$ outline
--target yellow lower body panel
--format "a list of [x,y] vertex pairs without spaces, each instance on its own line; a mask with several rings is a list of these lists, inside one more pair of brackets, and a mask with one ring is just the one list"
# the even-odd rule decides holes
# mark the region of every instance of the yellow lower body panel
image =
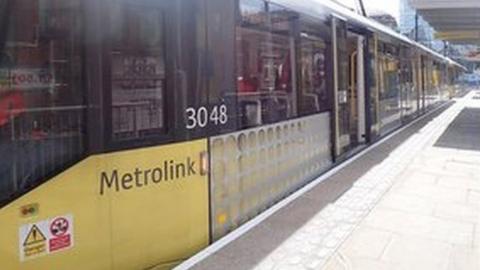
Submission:
[[208,178],[202,166],[207,148],[206,139],[192,142],[115,153],[89,157],[46,183],[0,210],[0,270],[29,269],[33,270],[116,269],[145,269],[164,264],[166,269],[170,263],[189,257],[209,243],[208,198]]

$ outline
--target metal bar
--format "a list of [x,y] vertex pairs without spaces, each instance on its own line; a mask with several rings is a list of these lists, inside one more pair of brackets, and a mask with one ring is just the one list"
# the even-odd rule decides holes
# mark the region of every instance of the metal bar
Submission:
[[78,110],[82,110],[88,108],[85,106],[61,106],[57,107],[41,107],[35,108],[21,109],[17,109],[11,110],[9,111],[13,114],[26,113],[30,113],[49,112],[57,112],[61,111]]

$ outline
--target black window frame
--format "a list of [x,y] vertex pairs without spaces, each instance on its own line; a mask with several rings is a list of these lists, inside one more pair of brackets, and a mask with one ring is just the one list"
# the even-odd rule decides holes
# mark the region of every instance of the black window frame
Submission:
[[[107,38],[110,34],[109,7],[110,1],[102,1],[101,8],[101,21],[104,26],[101,50],[102,66],[100,71],[102,75],[102,84],[99,89],[103,94],[103,122],[104,132],[103,136],[104,144],[104,148],[102,152],[110,152],[152,146],[173,142],[175,141],[175,132],[172,128],[171,116],[174,112],[175,102],[167,102],[170,100],[175,101],[175,75],[172,69],[174,61],[173,57],[175,53],[171,37],[173,30],[171,29],[174,13],[170,12],[162,11],[164,23],[163,28],[163,49],[165,72],[165,77],[163,99],[163,131],[153,136],[124,140],[115,140],[113,134],[113,103],[112,96],[113,92],[112,77],[112,60],[111,56],[113,47],[111,40]],[[169,1],[164,1],[142,0],[143,2],[131,0],[121,0],[121,3],[115,4],[124,4],[147,7],[150,5],[168,10],[172,7],[173,3]]]

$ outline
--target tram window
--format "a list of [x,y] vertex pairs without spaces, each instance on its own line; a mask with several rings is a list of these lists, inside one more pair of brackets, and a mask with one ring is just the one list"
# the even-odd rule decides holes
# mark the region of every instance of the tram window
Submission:
[[241,19],[243,24],[257,25],[261,25],[266,26],[267,22],[267,15],[266,11],[267,5],[265,1],[261,0],[240,0],[240,7]]
[[263,1],[247,0],[241,0],[240,5],[241,17],[240,24],[237,28],[237,97],[243,126],[252,126],[281,121],[296,115],[294,92],[292,62],[294,50],[293,39],[291,32],[291,22],[297,18],[296,14],[271,3],[267,4]]
[[208,102],[211,108],[219,107],[223,107],[227,109],[223,119],[225,121],[218,121],[213,117],[209,127],[215,132],[214,134],[229,132],[237,130],[238,128],[236,119],[237,115],[235,108],[237,108],[236,97],[235,80],[234,76],[235,72],[235,30],[234,32],[236,21],[235,17],[236,11],[236,6],[235,1],[215,0],[210,0],[206,2],[207,10],[206,20],[208,32],[207,37],[208,59],[206,62],[208,73],[208,91],[203,91],[208,93]]
[[331,102],[329,102],[330,88],[327,73],[327,63],[330,62],[330,28],[326,22],[320,22],[306,19],[301,22],[301,28],[298,60],[299,80],[299,96],[298,94],[299,113],[303,115],[325,111],[331,110]]
[[128,140],[136,140],[157,135],[163,132],[165,127],[165,117],[164,106],[166,77],[165,73],[164,40],[164,14],[159,7],[116,1],[109,9],[110,19],[111,49],[110,53],[111,61],[112,138],[117,141]]
[[348,93],[349,71],[349,61],[348,46],[347,33],[346,22],[339,20],[337,20],[337,46],[338,68],[338,90],[342,99],[338,101],[340,104],[344,104],[348,103],[348,96],[347,91]]
[[400,80],[399,75],[399,58],[397,54],[398,50],[392,45],[384,43],[381,43],[382,45],[379,51],[380,57],[382,60],[382,70],[383,86],[380,93],[380,99],[383,100],[395,98],[395,99],[400,95],[399,88],[399,84]]
[[395,44],[388,43],[381,41],[379,44],[379,59],[380,93],[379,114],[382,127],[381,125],[382,132],[389,131],[393,127],[399,124],[402,113],[402,90],[401,92],[402,87],[400,79],[401,71],[401,67],[399,51]]
[[0,162],[0,203],[27,191],[58,171],[82,157],[84,153],[84,117],[85,109],[84,98],[82,50],[82,33],[81,0],[2,0],[0,4],[0,154],[7,157]]
[[336,20],[336,34],[337,46],[336,51],[338,67],[337,68],[338,73],[337,82],[338,91],[337,96],[338,107],[339,135],[341,138],[345,138],[349,136],[351,122],[350,117],[352,116],[350,103],[352,102],[349,96],[349,54],[348,50],[347,27],[346,21]]

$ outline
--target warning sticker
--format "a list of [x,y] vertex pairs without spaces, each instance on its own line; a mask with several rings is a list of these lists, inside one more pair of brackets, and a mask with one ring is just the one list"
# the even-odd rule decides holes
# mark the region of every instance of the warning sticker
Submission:
[[73,215],[69,214],[68,215],[60,216],[45,220],[40,221],[32,224],[22,225],[19,230],[19,244],[20,260],[22,261],[72,248],[74,244],[73,241]]
[[60,217],[53,220],[50,225],[50,232],[52,237],[49,241],[50,246],[49,250],[52,252],[60,250],[65,249],[71,246],[71,232],[69,231],[70,227],[70,223],[68,219],[64,217]]
[[25,239],[21,248],[23,251],[24,257],[32,257],[44,254],[47,252],[47,243],[46,238],[39,228],[34,224],[30,229]]

